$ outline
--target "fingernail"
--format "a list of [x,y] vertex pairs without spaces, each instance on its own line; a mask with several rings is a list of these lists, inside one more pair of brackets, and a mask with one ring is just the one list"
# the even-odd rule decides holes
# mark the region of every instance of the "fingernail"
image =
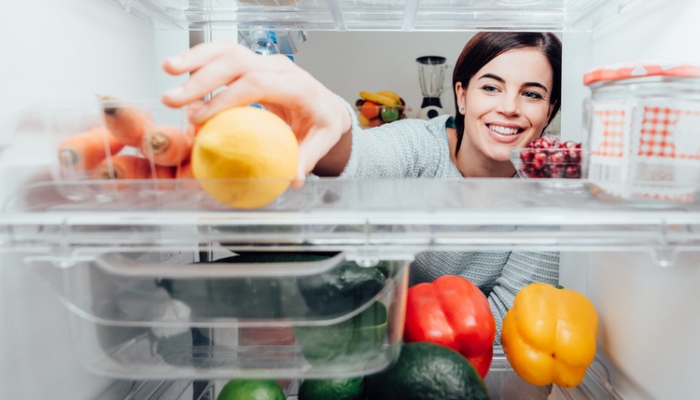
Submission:
[[183,60],[180,56],[176,56],[174,57],[168,58],[167,60],[170,65],[175,67],[179,65],[183,62]]
[[184,89],[180,86],[170,89],[163,94],[168,97],[173,97],[177,96],[182,93]]

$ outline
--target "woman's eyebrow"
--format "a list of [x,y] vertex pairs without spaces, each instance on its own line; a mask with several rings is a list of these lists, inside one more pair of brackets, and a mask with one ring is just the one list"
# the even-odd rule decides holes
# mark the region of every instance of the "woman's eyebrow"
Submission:
[[[493,79],[500,82],[505,84],[505,80],[502,78],[496,75],[490,73],[486,73],[478,78],[478,79],[487,78]],[[533,86],[542,88],[545,92],[549,92],[546,86],[538,82],[526,82],[521,86],[526,87]]]
[[542,89],[546,92],[548,92],[548,90],[545,85],[542,84],[537,82],[527,82],[522,85],[524,87],[534,86]]
[[496,75],[490,73],[486,73],[478,78],[479,79],[488,78],[496,80],[502,83],[505,83],[505,80],[502,78]]

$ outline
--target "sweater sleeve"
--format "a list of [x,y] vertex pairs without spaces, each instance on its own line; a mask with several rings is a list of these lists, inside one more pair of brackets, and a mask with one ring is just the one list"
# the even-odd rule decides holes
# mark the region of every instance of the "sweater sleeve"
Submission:
[[559,262],[560,256],[559,252],[537,252],[520,251],[511,252],[504,266],[500,276],[496,279],[496,283],[488,298],[497,326],[497,332],[495,344],[500,344],[500,338],[503,319],[506,313],[513,305],[514,297],[519,290],[531,283],[540,282],[556,285],[559,279]]
[[[358,125],[355,111],[345,102],[353,118],[351,155],[340,178],[395,178],[418,177],[435,177],[438,167],[444,162],[445,154],[449,155],[444,138],[440,129],[440,121],[428,121],[413,119],[400,120],[371,129],[363,129]],[[444,130],[444,116],[442,124]]]

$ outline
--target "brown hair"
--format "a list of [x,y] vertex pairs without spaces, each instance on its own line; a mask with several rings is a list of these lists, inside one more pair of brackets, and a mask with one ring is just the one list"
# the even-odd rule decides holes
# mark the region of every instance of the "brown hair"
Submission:
[[[561,82],[562,44],[558,37],[552,33],[530,32],[479,32],[464,47],[454,68],[452,84],[455,105],[455,109],[458,110],[457,96],[454,88],[457,82],[461,82],[464,89],[468,86],[470,79],[485,65],[499,55],[510,50],[531,47],[540,49],[548,59],[553,72],[553,84],[550,103],[554,105],[552,112],[545,128],[550,123],[557,113],[561,104]],[[464,120],[457,111],[455,119],[457,138],[455,154],[459,151],[462,142],[464,131]]]

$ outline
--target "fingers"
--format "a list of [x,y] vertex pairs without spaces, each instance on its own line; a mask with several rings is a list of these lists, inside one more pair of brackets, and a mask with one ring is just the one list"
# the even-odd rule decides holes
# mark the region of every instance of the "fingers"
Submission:
[[207,94],[238,79],[243,72],[250,68],[247,61],[234,62],[231,56],[221,57],[210,63],[205,65],[193,73],[188,80],[178,87],[168,91],[163,94],[162,99],[165,104],[172,107],[179,107],[204,98]]
[[179,75],[188,72],[192,72],[213,61],[221,56],[231,52],[237,52],[244,47],[233,42],[225,40],[221,40],[210,43],[204,43],[193,47],[185,53],[171,57],[163,61],[162,68],[168,73],[172,75]]
[[179,86],[166,91],[161,97],[162,102],[168,106],[177,108],[202,98],[207,94],[222,86],[227,85],[245,71],[257,68],[258,57],[247,48],[229,41],[219,41],[212,43],[208,43],[196,46],[186,53],[168,59],[163,62],[163,67],[166,72],[175,75],[190,72],[191,76],[186,82]]
[[201,108],[205,106],[205,103],[202,101],[198,101],[192,103],[188,105],[186,112],[186,116],[189,121],[193,120],[192,119],[192,115],[198,112]]
[[215,95],[207,102],[193,110],[188,116],[189,120],[194,124],[202,124],[216,114],[228,108],[252,103],[256,101],[255,96],[255,89],[248,81],[243,80],[231,84],[225,89]]
[[[213,96],[210,100],[189,116],[191,123],[201,124],[219,112],[231,107],[246,105],[256,102],[270,104],[270,112],[275,109],[286,108],[298,102],[299,96],[307,93],[289,90],[291,77],[283,72],[261,71],[261,67],[253,72],[249,72],[230,83],[225,89]],[[289,122],[285,115],[276,114]]]

